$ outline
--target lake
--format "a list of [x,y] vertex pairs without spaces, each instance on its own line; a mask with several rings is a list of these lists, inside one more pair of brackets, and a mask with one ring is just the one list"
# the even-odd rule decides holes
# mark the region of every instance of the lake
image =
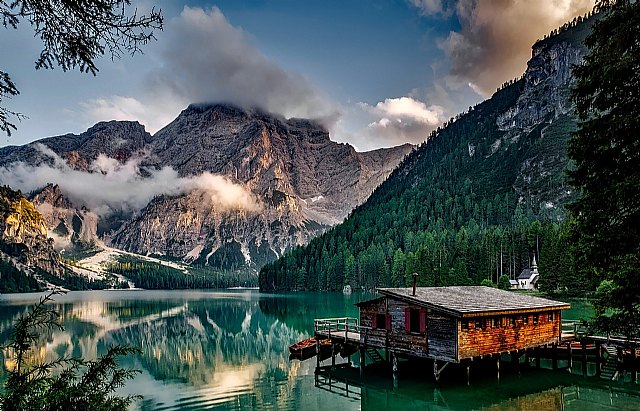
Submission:
[[[66,355],[94,358],[112,344],[128,344],[142,349],[141,355],[124,359],[122,364],[143,371],[122,392],[144,395],[134,408],[139,410],[240,409],[317,410],[486,409],[490,410],[539,409],[591,410],[610,409],[640,409],[638,385],[630,383],[609,383],[594,377],[584,377],[578,372],[525,369],[501,372],[499,379],[491,373],[474,375],[470,382],[453,376],[436,387],[431,381],[431,371],[418,362],[401,363],[399,378],[394,382],[389,371],[383,367],[368,367],[362,379],[357,368],[339,368],[332,373],[315,373],[316,360],[289,361],[288,345],[313,334],[313,318],[357,316],[356,302],[370,298],[372,294],[304,293],[276,295],[262,294],[252,290],[225,291],[105,291],[73,292],[57,297],[54,306],[62,315],[66,331],[50,333],[42,342],[40,354],[43,359]],[[0,295],[0,338],[6,341],[12,321],[40,298],[39,294]],[[567,318],[588,317],[590,310],[588,303],[576,301],[573,309],[563,315]]]

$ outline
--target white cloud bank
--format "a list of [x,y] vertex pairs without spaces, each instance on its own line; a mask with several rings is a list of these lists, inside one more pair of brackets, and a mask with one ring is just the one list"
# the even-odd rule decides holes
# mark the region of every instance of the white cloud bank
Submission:
[[250,36],[241,29],[232,25],[217,7],[207,9],[185,6],[180,15],[171,20],[159,38],[157,53],[158,68],[152,68],[138,96],[110,96],[85,102],[82,108],[86,116],[95,121],[112,119],[140,121],[153,133],[168,123],[189,103],[225,102],[245,107],[255,107],[287,117],[300,117],[318,119],[335,119],[337,115],[334,105],[305,78],[300,74],[289,72],[267,58],[252,44]]
[[450,32],[446,38],[441,40],[439,46],[445,53],[451,65],[449,81],[466,84],[483,96],[489,96],[501,84],[522,74],[531,55],[531,45],[538,39],[578,15],[583,15],[593,8],[595,0],[554,0],[542,1],[520,0],[426,0],[409,0],[425,15],[448,15],[455,13],[461,26],[460,30]]
[[372,148],[397,145],[408,142],[414,144],[423,142],[430,132],[444,121],[444,109],[437,105],[428,105],[414,97],[404,96],[397,98],[388,98],[373,105],[361,102],[357,105],[370,117],[367,128],[357,133],[356,143],[359,147]]
[[34,166],[19,162],[0,168],[0,182],[29,193],[50,183],[58,184],[64,194],[75,204],[84,206],[100,215],[106,215],[116,210],[129,211],[139,210],[148,204],[151,199],[159,195],[179,195],[197,191],[204,193],[211,202],[212,207],[223,211],[234,210],[260,211],[261,205],[254,195],[242,186],[223,176],[207,173],[191,177],[180,177],[177,172],[170,167],[164,167],[159,170],[140,169],[140,158],[134,158],[124,163],[100,154],[90,166],[91,173],[73,169],[61,158],[45,145],[38,144],[39,149],[54,160],[52,165],[44,165]]

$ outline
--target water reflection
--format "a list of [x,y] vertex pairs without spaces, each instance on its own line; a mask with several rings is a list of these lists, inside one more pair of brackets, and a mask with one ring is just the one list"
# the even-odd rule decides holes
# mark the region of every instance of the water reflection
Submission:
[[[354,302],[339,295],[327,295],[287,296],[261,295],[255,292],[93,292],[69,294],[57,297],[54,305],[65,325],[65,331],[48,332],[42,339],[37,353],[40,360],[50,360],[64,354],[93,359],[112,344],[124,344],[140,348],[143,354],[126,360],[126,365],[142,370],[142,374],[126,387],[125,392],[142,394],[146,398],[137,405],[141,409],[194,409],[220,406],[229,409],[260,408],[297,409],[301,401],[300,393],[306,383],[312,391],[314,362],[289,362],[287,346],[310,335],[313,315],[332,316],[352,311]],[[12,322],[39,298],[35,295],[1,296],[0,337],[6,341]],[[6,351],[2,356],[6,365],[10,365],[11,357]]]
[[[37,354],[39,359],[48,360],[67,355],[95,358],[111,344],[126,344],[140,348],[143,354],[125,359],[125,364],[143,371],[122,393],[141,393],[145,398],[135,405],[139,410],[167,410],[217,408],[226,409],[344,410],[353,409],[483,409],[522,409],[527,404],[541,404],[546,397],[553,408],[559,391],[565,408],[570,406],[569,398],[581,400],[591,395],[609,399],[609,393],[592,394],[603,388],[578,386],[567,372],[540,376],[527,374],[498,382],[492,380],[473,384],[470,388],[463,384],[434,388],[428,381],[428,376],[402,374],[395,389],[388,370],[367,372],[363,381],[356,369],[346,368],[348,389],[340,391],[337,387],[346,385],[333,375],[323,388],[319,382],[323,375],[315,375],[315,360],[289,362],[287,346],[312,334],[314,318],[358,315],[354,303],[372,296],[355,293],[351,295],[316,293],[289,295],[263,295],[253,292],[143,291],[115,291],[111,292],[76,292],[56,297],[55,307],[61,314],[66,330],[46,333],[41,340]],[[6,342],[13,321],[40,297],[33,295],[0,296],[0,339]],[[626,407],[622,394],[616,392],[610,403],[612,407]],[[8,352],[2,352],[3,364],[10,366],[12,360]],[[573,386],[579,387],[579,391],[566,391]],[[580,408],[591,409],[586,402]]]
[[318,372],[315,379],[316,389],[330,393],[336,398],[344,397],[351,398],[359,402],[361,410],[366,411],[409,409],[432,410],[485,410],[500,411],[523,410],[640,410],[640,393],[635,385],[617,384],[610,385],[597,380],[588,380],[561,372],[555,372],[547,370],[529,370],[522,374],[511,374],[509,380],[501,381],[486,379],[474,382],[470,387],[451,380],[448,384],[437,386],[413,375],[400,379],[400,384],[393,386],[387,373],[387,379],[376,369],[363,379],[355,368],[325,368]]

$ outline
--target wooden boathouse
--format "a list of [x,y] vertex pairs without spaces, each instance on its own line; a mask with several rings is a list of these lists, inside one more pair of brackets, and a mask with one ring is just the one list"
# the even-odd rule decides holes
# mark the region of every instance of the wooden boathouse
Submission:
[[426,358],[434,361],[434,377],[438,380],[441,371],[449,364],[507,353],[520,353],[532,348],[559,344],[562,339],[562,310],[570,308],[568,304],[547,299],[481,286],[419,287],[411,288],[378,288],[380,297],[355,304],[360,308],[359,320],[350,325],[347,318],[345,323],[336,327],[332,319],[315,320],[315,333],[317,338],[329,338],[343,345],[358,346],[363,362],[365,349],[384,349],[397,371],[397,358]]

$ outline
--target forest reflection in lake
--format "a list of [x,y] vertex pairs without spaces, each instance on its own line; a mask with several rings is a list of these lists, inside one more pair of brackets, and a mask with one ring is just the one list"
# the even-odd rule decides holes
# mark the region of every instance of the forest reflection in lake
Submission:
[[[572,375],[564,371],[526,370],[500,378],[479,378],[470,385],[454,379],[436,388],[429,380],[430,373],[412,370],[402,373],[395,387],[388,370],[372,368],[361,379],[357,368],[340,368],[333,374],[315,374],[315,359],[302,362],[289,360],[288,345],[313,334],[313,318],[357,316],[356,302],[369,298],[372,294],[304,293],[280,295],[262,294],[252,290],[227,291],[135,291],[75,292],[56,297],[55,308],[61,312],[66,331],[49,333],[41,342],[40,355],[44,360],[66,355],[94,358],[112,344],[127,344],[142,349],[141,355],[123,360],[125,365],[143,371],[123,392],[143,394],[144,398],[135,405],[139,410],[234,409],[320,409],[324,410],[373,409],[559,409],[640,409],[636,384],[618,384],[611,386],[601,380]],[[6,342],[13,321],[40,297],[34,294],[0,295],[0,338]],[[349,392],[339,389],[346,383],[351,386]]]

